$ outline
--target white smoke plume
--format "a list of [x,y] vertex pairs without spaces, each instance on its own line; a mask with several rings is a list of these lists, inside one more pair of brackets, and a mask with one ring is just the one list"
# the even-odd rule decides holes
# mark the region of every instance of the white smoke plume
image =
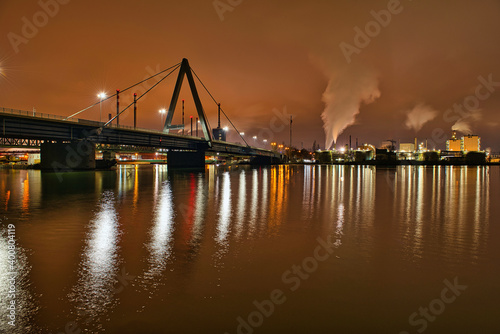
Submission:
[[342,73],[335,75],[331,77],[322,99],[325,104],[325,108],[321,116],[324,123],[323,127],[325,131],[326,137],[325,148],[331,148],[336,141],[339,135],[349,126],[355,123],[356,116],[360,111],[360,107],[362,103],[369,104],[375,101],[381,94],[378,88],[378,82],[377,75],[371,71],[355,70],[351,67]]
[[412,129],[418,132],[422,128],[424,124],[434,119],[439,113],[431,107],[423,103],[419,103],[411,110],[407,111],[407,117],[405,125],[408,129]]
[[464,134],[472,134],[471,124],[463,119],[460,119],[462,120],[458,120],[452,127],[452,130],[460,132]]
[[482,117],[481,111],[480,110],[476,110],[468,113],[468,115],[460,119],[452,126],[452,130],[460,132],[464,134],[473,134],[472,125],[473,122],[479,121]]

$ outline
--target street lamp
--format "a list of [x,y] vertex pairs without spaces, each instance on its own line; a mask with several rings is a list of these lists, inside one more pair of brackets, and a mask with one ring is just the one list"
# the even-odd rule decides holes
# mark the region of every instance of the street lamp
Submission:
[[161,124],[163,127],[163,115],[166,113],[166,109],[162,108],[164,109],[160,109],[159,112],[161,116]]
[[105,97],[106,99],[106,94],[103,92],[99,93],[97,96],[99,99],[100,97],[100,118],[99,120],[101,123],[102,119],[102,101]]

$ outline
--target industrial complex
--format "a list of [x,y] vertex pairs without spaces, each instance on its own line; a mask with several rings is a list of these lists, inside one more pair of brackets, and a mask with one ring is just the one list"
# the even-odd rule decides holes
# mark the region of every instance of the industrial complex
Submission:
[[446,141],[446,150],[428,149],[427,140],[419,143],[417,137],[413,142],[398,142],[397,146],[395,140],[390,140],[382,141],[378,148],[370,144],[359,145],[354,149],[347,146],[332,150],[316,151],[315,154],[316,161],[320,163],[353,163],[412,164],[423,164],[427,163],[436,164],[484,164],[490,162],[499,162],[499,157],[481,149],[481,138],[477,135],[473,135],[469,134],[458,137],[456,131],[453,131],[450,139]]

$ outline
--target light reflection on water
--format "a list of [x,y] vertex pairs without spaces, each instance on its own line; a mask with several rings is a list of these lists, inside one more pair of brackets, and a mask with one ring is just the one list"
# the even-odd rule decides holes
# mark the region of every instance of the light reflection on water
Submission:
[[[348,300],[353,276],[364,289],[369,289],[374,279],[395,280],[391,275],[400,275],[402,280],[409,277],[396,271],[420,270],[424,275],[431,276],[437,271],[463,275],[495,257],[490,244],[493,225],[490,221],[498,196],[491,184],[499,181],[499,170],[487,167],[431,167],[403,166],[396,168],[377,168],[373,166],[278,166],[254,168],[244,167],[225,168],[207,167],[204,172],[172,172],[164,165],[151,167],[119,166],[116,171],[75,174],[73,181],[92,180],[73,192],[74,200],[67,203],[69,212],[79,212],[79,219],[87,222],[82,245],[72,250],[79,258],[79,264],[58,263],[58,257],[50,260],[69,273],[78,271],[78,280],[60,289],[71,290],[70,299],[76,306],[77,319],[87,330],[112,328],[122,320],[112,315],[118,307],[125,318],[139,313],[165,330],[164,317],[171,326],[188,326],[192,333],[222,328],[208,327],[210,314],[221,314],[229,324],[255,299],[263,300],[262,291],[270,291],[275,288],[282,272],[308,254],[316,246],[308,241],[335,235],[336,245],[335,262],[329,262],[312,275],[311,285],[291,302],[289,311],[298,315],[297,305],[308,305],[307,313],[324,312],[324,306],[309,302],[328,296],[333,300]],[[54,207],[44,207],[45,196],[63,201],[55,190],[41,186],[39,172],[22,173],[0,172],[0,206],[6,214],[18,219],[20,246],[43,256],[45,249],[38,244],[46,238],[44,214]],[[137,274],[139,283],[131,288],[134,293],[116,296],[117,275],[121,264],[127,264],[127,270]],[[365,300],[365,305],[378,312],[377,297],[394,293],[394,286],[386,286],[383,292],[367,290],[375,301]],[[187,305],[205,322],[186,324],[181,321],[185,315],[178,304]],[[58,229],[79,238],[77,224],[68,218]],[[21,266],[29,277],[29,263],[41,271],[35,257],[27,256]],[[36,323],[37,308],[31,308],[22,318],[25,324]],[[420,305],[419,296],[410,294],[406,303],[411,314],[413,305]],[[45,293],[28,286],[19,286],[27,297]],[[82,200],[93,206],[94,214],[77,210]],[[0,238],[0,261],[5,257],[5,240]],[[48,306],[50,313],[63,314],[63,310]],[[137,298],[122,305],[120,298]],[[211,304],[197,296],[210,296]],[[0,262],[0,271],[4,273],[5,262]],[[144,307],[144,291],[149,303]],[[155,316],[156,310],[161,310],[162,317]],[[6,290],[0,282],[0,294]],[[423,287],[434,292],[435,286]],[[328,327],[329,319],[320,320]],[[49,279],[42,274],[36,279]],[[268,320],[278,323],[278,317]],[[172,291],[179,294],[178,300]]]
[[174,226],[174,212],[172,192],[169,180],[163,182],[159,188],[159,194],[155,203],[155,208],[153,221],[153,225],[149,233],[150,241],[147,246],[149,253],[149,268],[144,274],[144,283],[149,284],[154,288],[150,292],[157,288],[158,284],[155,280],[162,275],[171,256],[171,243]]
[[239,181],[238,186],[238,193],[237,216],[235,225],[236,227],[236,236],[238,239],[243,231],[243,225],[244,223],[247,200],[246,195],[246,174],[244,170],[240,172],[238,180]]
[[198,176],[196,192],[195,206],[194,217],[194,225],[191,243],[198,247],[200,243],[203,236],[203,231],[207,200],[206,188],[204,185],[204,180],[202,176]]
[[223,247],[227,247],[227,237],[229,233],[231,218],[231,184],[229,172],[225,172],[222,177],[222,190],[220,194],[220,207],[218,217],[218,231],[216,241]]
[[120,233],[118,223],[118,216],[115,207],[115,201],[114,192],[107,191],[102,194],[97,211],[94,218],[90,222],[90,230],[87,235],[86,246],[83,251],[81,264],[79,269],[80,277],[78,284],[70,295],[70,297],[76,304],[76,319],[81,322],[88,325],[98,324],[104,320],[105,313],[114,307],[116,301],[114,293],[114,287],[116,283],[116,276],[119,272],[118,267],[118,240]]

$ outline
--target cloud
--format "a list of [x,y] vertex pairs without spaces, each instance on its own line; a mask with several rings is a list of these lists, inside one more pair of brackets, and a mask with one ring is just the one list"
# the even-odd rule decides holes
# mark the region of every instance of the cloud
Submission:
[[431,107],[422,103],[415,106],[412,110],[407,111],[407,117],[405,122],[405,126],[409,129],[413,129],[416,133],[422,128],[424,124],[432,120],[437,116],[438,112]]

